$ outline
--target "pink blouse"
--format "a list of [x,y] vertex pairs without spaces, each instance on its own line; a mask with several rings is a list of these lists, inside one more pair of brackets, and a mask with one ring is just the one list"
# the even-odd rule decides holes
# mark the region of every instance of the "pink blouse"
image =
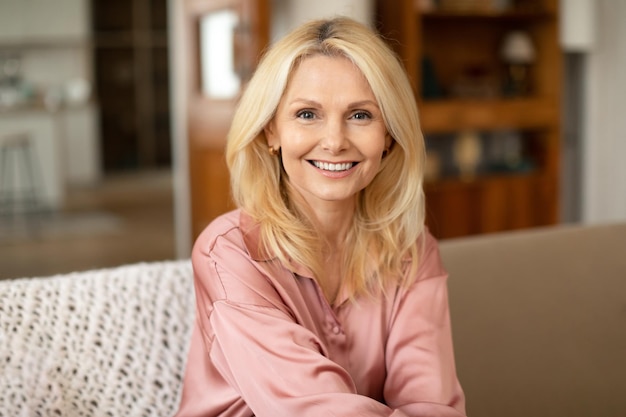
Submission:
[[406,289],[395,288],[387,297],[362,297],[354,301],[344,300],[333,307],[327,302],[320,288],[307,269],[297,265],[285,265],[260,251],[258,229],[250,217],[237,210],[226,214],[212,222],[197,240],[192,254],[197,302],[196,320],[188,360],[179,417],[202,416],[316,417],[327,416],[425,416],[458,417],[464,415],[464,395],[456,375],[451,334],[446,283],[447,274],[442,265],[436,240],[428,234],[415,284]]

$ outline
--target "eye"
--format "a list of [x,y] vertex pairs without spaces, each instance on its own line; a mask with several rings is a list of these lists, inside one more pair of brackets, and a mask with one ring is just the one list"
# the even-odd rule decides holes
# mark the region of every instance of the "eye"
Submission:
[[357,112],[353,113],[352,118],[359,120],[368,120],[372,118],[372,116],[369,112],[365,111],[355,111]]
[[296,114],[297,117],[303,119],[308,119],[306,120],[312,119],[316,116],[315,115],[312,111],[308,110],[300,110],[302,111],[298,111]]

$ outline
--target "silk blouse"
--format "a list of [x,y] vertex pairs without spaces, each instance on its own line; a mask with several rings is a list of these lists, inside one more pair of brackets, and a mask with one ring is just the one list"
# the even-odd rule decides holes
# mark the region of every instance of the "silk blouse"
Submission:
[[406,288],[398,287],[379,297],[363,296],[352,300],[344,299],[331,306],[308,270],[300,265],[286,265],[260,251],[258,226],[242,211],[234,210],[213,221],[197,239],[192,252],[197,308],[196,317],[185,374],[179,417],[270,417],[373,416],[417,417],[428,416],[457,417],[465,415],[464,395],[456,374],[450,325],[446,271],[442,265],[436,240],[427,232],[415,282]]

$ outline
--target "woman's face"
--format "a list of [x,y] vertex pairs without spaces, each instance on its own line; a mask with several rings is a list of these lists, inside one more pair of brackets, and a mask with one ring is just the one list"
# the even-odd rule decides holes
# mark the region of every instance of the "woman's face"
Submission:
[[383,152],[391,143],[391,138],[387,133],[380,108],[368,83],[359,69],[346,58],[315,55],[303,60],[294,71],[277,109],[276,115],[265,130],[268,144],[276,149],[280,148],[283,165],[291,183],[314,210],[335,209],[339,208],[354,209],[357,193],[368,185],[379,171]]

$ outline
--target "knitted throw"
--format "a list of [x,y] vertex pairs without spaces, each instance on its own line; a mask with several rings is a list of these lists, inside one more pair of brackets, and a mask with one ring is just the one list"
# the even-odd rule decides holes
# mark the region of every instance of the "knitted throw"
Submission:
[[171,416],[176,412],[180,399],[182,380],[194,317],[195,307],[191,266],[189,260],[136,264],[114,268],[47,277],[0,281],[0,417],[53,416]]

